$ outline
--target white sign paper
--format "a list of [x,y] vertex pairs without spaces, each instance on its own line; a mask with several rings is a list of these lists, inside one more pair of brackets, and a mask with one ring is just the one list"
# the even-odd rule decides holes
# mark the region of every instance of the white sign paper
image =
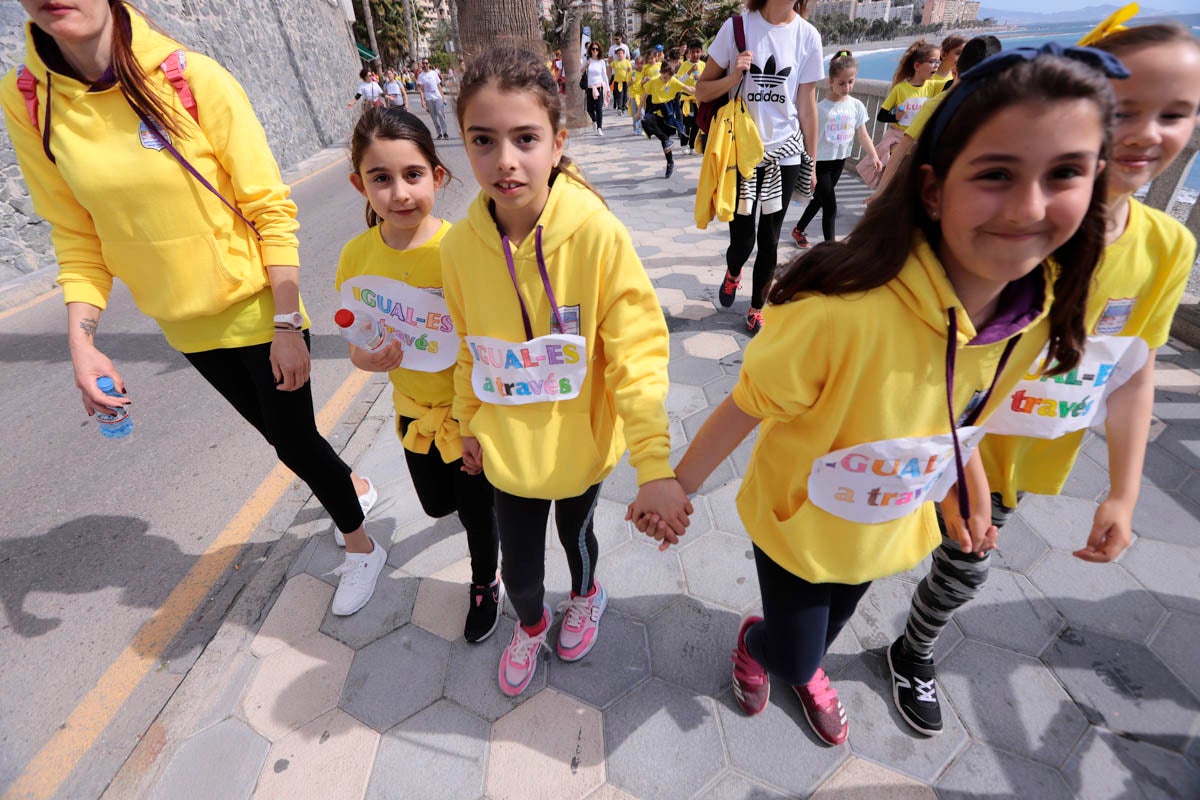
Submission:
[[416,288],[397,280],[373,275],[363,275],[342,282],[341,293],[343,306],[357,313],[365,313],[382,322],[391,334],[400,340],[404,351],[402,368],[424,372],[439,372],[452,366],[456,361],[459,338],[444,299],[432,290]]
[[476,396],[483,402],[501,405],[516,405],[574,399],[579,394],[587,373],[587,350],[585,337],[568,334],[551,334],[520,343],[513,343],[485,336],[467,336],[467,343],[473,358],[472,383]]
[[[957,480],[952,436],[948,433],[935,436],[875,441],[832,452],[815,460],[808,482],[809,499],[816,505],[831,514],[850,521],[869,524],[887,522],[903,518],[928,501],[940,501]],[[969,426],[958,430],[964,466],[984,433],[981,427]]]
[[1081,363],[1066,375],[1047,377],[1037,374],[1048,355],[1043,351],[1031,369],[987,422],[986,429],[990,433],[1052,439],[1086,428],[1101,426],[1106,418],[1107,397],[1145,365],[1149,347],[1138,337],[1089,336]]

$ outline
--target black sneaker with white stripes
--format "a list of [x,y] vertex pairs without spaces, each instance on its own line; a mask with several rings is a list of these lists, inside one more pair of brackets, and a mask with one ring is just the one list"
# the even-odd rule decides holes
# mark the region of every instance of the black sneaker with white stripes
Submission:
[[928,736],[940,735],[943,729],[942,716],[937,695],[936,671],[932,661],[914,659],[906,652],[901,636],[888,648],[887,659],[892,679],[894,702],[902,718],[915,730]]

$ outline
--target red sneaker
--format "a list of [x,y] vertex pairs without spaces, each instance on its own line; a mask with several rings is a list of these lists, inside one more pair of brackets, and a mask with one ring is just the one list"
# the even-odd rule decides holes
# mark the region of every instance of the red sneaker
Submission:
[[749,716],[756,715],[764,710],[769,698],[770,689],[769,676],[763,667],[750,655],[745,642],[745,634],[751,626],[763,620],[762,616],[748,616],[743,620],[738,636],[737,647],[733,652],[733,691],[739,706]]
[[749,333],[755,334],[763,327],[763,316],[760,310],[750,310],[747,315],[746,322],[746,326]]
[[799,698],[806,717],[814,733],[823,741],[833,747],[847,740],[848,726],[846,711],[823,669],[819,667],[813,677],[808,683],[792,687]]
[[727,273],[719,289],[718,298],[722,307],[730,307],[733,302],[740,284],[740,276],[736,279],[730,277]]
[[805,233],[796,228],[793,228],[791,235],[796,245],[802,249],[808,248],[810,245]]

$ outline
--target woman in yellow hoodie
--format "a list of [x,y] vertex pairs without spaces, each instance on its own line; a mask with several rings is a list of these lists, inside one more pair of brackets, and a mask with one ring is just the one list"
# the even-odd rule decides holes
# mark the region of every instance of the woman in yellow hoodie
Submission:
[[573,581],[556,647],[562,661],[577,661],[593,647],[608,595],[595,577],[597,553],[593,516],[601,484],[629,444],[631,465],[637,471],[640,503],[660,510],[682,532],[691,509],[668,464],[670,441],[666,411],[668,334],[659,304],[627,232],[562,152],[566,138],[561,103],[550,77],[530,52],[500,47],[475,59],[464,74],[457,105],[471,167],[482,189],[465,219],[452,227],[442,241],[444,293],[454,324],[463,337],[456,368],[453,413],[461,428],[465,469],[482,469],[494,487],[504,587],[520,619],[499,663],[498,680],[504,694],[519,695],[532,680],[552,615],[544,603],[545,524],[552,504]]
[[1075,59],[1122,73],[1119,63],[1095,51],[1071,52],[1071,58],[1024,48],[985,61],[940,109],[912,159],[844,242],[826,242],[792,263],[771,290],[766,314],[773,321],[747,349],[738,385],[702,428],[677,468],[678,481],[690,492],[758,425],[762,425],[738,499],[738,510],[754,544],[764,614],[744,619],[734,651],[733,685],[737,701],[748,715],[762,711],[769,697],[768,671],[794,688],[817,735],[830,745],[846,740],[846,712],[819,663],[873,579],[912,568],[941,541],[931,500],[941,500],[948,526],[964,551],[980,552],[995,546],[986,482],[978,456],[967,456],[983,434],[979,424],[991,414],[1046,343],[1058,374],[1077,363],[1083,342],[1082,302],[1103,245],[1103,161],[1114,100],[1103,74]]
[[153,29],[145,18],[119,0],[82,0],[58,6],[34,0],[20,0],[28,15],[25,64],[4,78],[0,93],[8,131],[37,212],[50,223],[68,317],[68,339],[76,380],[88,415],[129,401],[104,395],[95,382],[108,375],[123,394],[126,387],[110,360],[95,346],[96,331],[115,277],[127,284],[139,309],[157,321],[168,340],[274,446],[281,460],[309,485],[345,536],[348,553],[333,606],[334,614],[352,614],[368,601],[387,554],[364,533],[363,520],[377,493],[366,479],[357,479],[316,429],[309,382],[308,321],[299,297],[296,209],[244,91],[221,66]]

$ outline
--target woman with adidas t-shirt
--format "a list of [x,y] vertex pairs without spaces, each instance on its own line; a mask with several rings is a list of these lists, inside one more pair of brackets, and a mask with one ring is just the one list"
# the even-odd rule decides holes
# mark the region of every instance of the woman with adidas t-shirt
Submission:
[[[748,0],[743,20],[746,49],[739,54],[732,19],[725,22],[710,47],[708,61],[696,85],[696,98],[703,103],[739,91],[759,131],[765,155],[752,184],[739,180],[737,212],[729,225],[731,242],[726,255],[727,273],[718,292],[721,306],[731,306],[740,283],[742,268],[757,244],[758,250],[753,269],[751,302],[745,325],[752,334],[761,329],[764,292],[777,266],[778,243],[784,217],[795,185],[802,172],[807,178],[799,188],[807,195],[812,191],[812,171],[817,145],[817,108],[814,85],[824,77],[821,35],[795,11],[793,0]],[[760,217],[755,226],[755,211]]]
[[[387,553],[364,532],[364,514],[377,497],[375,488],[353,473],[316,429],[310,381],[309,322],[300,298],[296,209],[245,91],[221,65],[155,30],[146,18],[120,0],[83,0],[53,5],[40,0],[20,0],[27,14],[25,64],[0,81],[0,100],[16,157],[37,213],[50,223],[66,310],[68,343],[75,379],[88,415],[129,404],[125,384],[109,358],[97,348],[97,329],[116,277],[127,285],[139,310],[156,321],[166,338],[235,409],[271,443],[280,459],[310,487],[345,537],[347,555],[331,611],[341,616],[355,612],[369,600]],[[232,418],[205,421],[216,447],[225,442]],[[99,378],[110,377],[122,397],[108,397],[96,385]]]

